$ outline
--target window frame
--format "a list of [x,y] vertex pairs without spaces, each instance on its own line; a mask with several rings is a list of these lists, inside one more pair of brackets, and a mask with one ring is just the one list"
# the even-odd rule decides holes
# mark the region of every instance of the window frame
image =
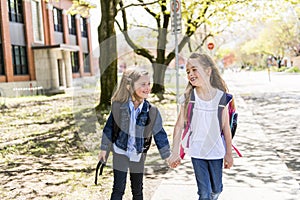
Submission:
[[77,35],[76,28],[76,16],[74,15],[70,15],[69,13],[68,18],[68,24],[69,34],[73,35]]
[[12,22],[20,23],[24,23],[23,12],[23,1],[21,0],[9,0],[7,1],[8,9],[9,21]]
[[0,75],[5,75],[5,72],[4,59],[2,43],[0,41]]
[[41,1],[42,0],[31,0],[31,9],[33,9],[33,5],[34,6],[36,10],[35,17],[33,14],[33,10],[32,13],[32,24],[34,36],[34,40],[37,42],[44,42],[43,22],[42,16]]
[[54,7],[53,8],[53,17],[54,31],[57,32],[63,32],[63,14],[62,9],[61,9]]
[[79,67],[80,69],[79,62],[79,52],[70,52],[71,56],[71,61],[72,73],[79,73]]
[[29,73],[28,63],[27,56],[27,51],[26,46],[15,45],[11,45],[12,51],[12,61],[13,65],[14,75],[28,75]]
[[81,32],[81,36],[84,37],[88,37],[87,22],[87,18],[80,17],[80,22]]
[[91,71],[90,58],[88,53],[83,53],[84,63],[84,72],[86,73],[90,73]]

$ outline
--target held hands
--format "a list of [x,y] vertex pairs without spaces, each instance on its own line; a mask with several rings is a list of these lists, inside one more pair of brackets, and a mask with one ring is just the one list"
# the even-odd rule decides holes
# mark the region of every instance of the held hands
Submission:
[[177,155],[179,154],[173,154],[173,152],[169,158],[167,158],[167,162],[170,168],[175,168],[179,165],[181,164],[181,158]]

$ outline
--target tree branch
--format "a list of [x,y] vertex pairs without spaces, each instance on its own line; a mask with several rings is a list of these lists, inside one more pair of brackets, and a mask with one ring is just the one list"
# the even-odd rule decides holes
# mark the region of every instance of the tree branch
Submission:
[[[146,11],[152,16],[155,18],[157,18],[156,14],[157,16],[157,14],[149,9],[146,5],[143,6]],[[142,0],[137,0],[140,2],[144,4],[145,4],[144,1]],[[156,3],[160,2],[158,1],[154,2]]]
[[131,27],[145,28],[149,29],[156,32],[159,31],[157,29],[149,27],[149,26],[140,25],[134,24],[129,23],[129,25],[133,26]]
[[[118,26],[120,30],[123,34],[128,44],[134,51],[137,55],[140,55],[146,58],[152,63],[153,63],[153,60],[154,56],[150,54],[150,51],[144,48],[140,47],[136,44],[133,41],[130,37],[128,33],[128,26],[126,13],[125,9],[122,9],[123,29],[121,27],[119,23],[117,23]],[[121,8],[123,8],[123,3],[121,0],[119,4]]]
[[197,46],[194,51],[198,51],[204,44],[206,40],[210,37],[213,37],[214,35],[210,33],[206,35],[203,39],[200,45]]
[[[182,52],[181,51],[186,44],[187,43],[190,41],[190,36],[186,35],[185,35],[180,42],[178,46],[178,52]],[[166,60],[165,61],[165,65],[169,65],[171,61],[175,58],[175,49],[173,49],[173,51],[169,53]]]
[[140,4],[136,4],[134,3],[124,6],[116,11],[118,11],[118,12],[123,10],[129,7],[134,7],[143,6],[152,5],[159,2],[160,1],[155,1],[147,3],[144,3],[143,1],[139,1],[143,3]]

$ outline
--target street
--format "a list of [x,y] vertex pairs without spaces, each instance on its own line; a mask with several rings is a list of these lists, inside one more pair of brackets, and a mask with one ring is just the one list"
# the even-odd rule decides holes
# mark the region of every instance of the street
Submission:
[[296,179],[300,185],[300,143],[298,142],[300,138],[300,129],[299,125],[300,111],[300,75],[290,74],[283,74],[277,73],[271,74],[271,82],[268,81],[267,72],[250,73],[248,72],[243,72],[239,73],[227,73],[224,77],[230,88],[232,86],[235,90],[234,92],[239,94],[245,101],[253,115],[257,123],[262,127],[263,131],[266,135],[275,151],[285,163],[295,176]]
[[[244,156],[250,159],[245,163],[247,166],[241,166],[242,170],[236,173],[241,176],[239,180],[256,187],[259,185],[272,188],[276,185],[278,191],[288,191],[292,193],[299,190],[300,180],[300,146],[299,142],[300,136],[299,120],[300,114],[300,86],[300,75],[280,73],[271,73],[271,82],[268,78],[267,72],[239,72],[237,73],[229,72],[224,74],[224,78],[228,86],[237,97],[237,102],[244,101],[244,108],[239,109],[247,112],[245,113],[240,113],[240,122],[248,124],[237,131],[237,136],[234,140],[243,150]],[[285,196],[284,199],[295,199],[294,197],[290,197]],[[247,144],[243,144],[243,140],[247,140]],[[228,173],[229,178],[234,173]],[[246,171],[242,171],[244,167],[246,167]],[[262,161],[265,163],[260,163],[256,161]],[[237,164],[240,164],[237,157]],[[280,198],[277,194],[276,198]]]

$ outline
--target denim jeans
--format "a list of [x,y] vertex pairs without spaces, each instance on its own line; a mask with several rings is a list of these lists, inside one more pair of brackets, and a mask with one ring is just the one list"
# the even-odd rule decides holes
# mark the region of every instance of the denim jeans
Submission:
[[128,170],[129,168],[130,174],[131,188],[132,192],[133,200],[143,200],[143,183],[144,169],[145,155],[143,155],[140,162],[130,162],[128,158],[124,155],[113,153],[113,170],[114,176],[113,189],[110,200],[122,200],[125,190]]
[[223,159],[211,160],[206,160],[202,159],[192,158],[192,162],[196,179],[197,183],[198,190],[199,200],[217,200],[219,196],[223,189],[222,178],[222,173]]

